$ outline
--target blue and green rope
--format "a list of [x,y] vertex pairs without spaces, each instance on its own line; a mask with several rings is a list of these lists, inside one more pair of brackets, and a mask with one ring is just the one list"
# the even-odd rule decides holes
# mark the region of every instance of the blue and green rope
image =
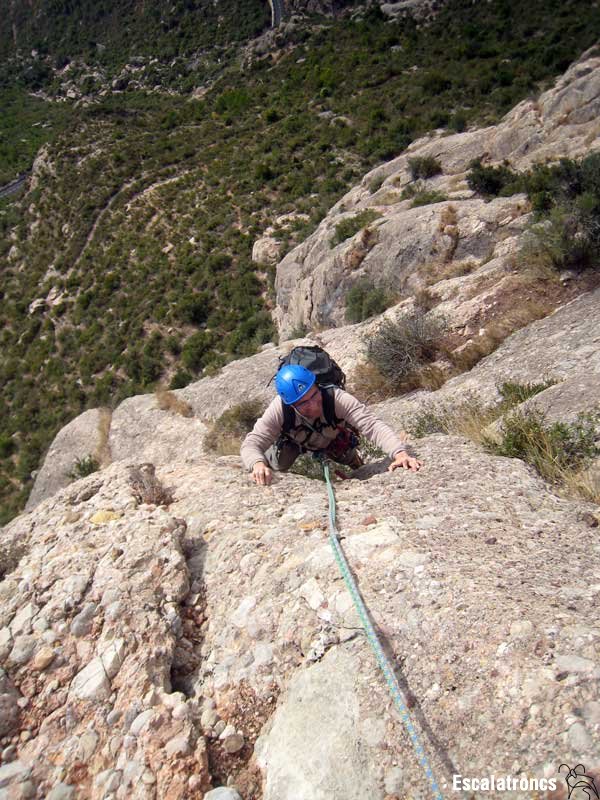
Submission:
[[336,524],[336,512],[335,497],[330,479],[329,466],[324,459],[322,463],[329,497],[329,536],[336,560],[365,630],[369,642],[375,654],[379,666],[383,673],[395,703],[415,750],[419,762],[422,767],[429,782],[432,792],[432,797],[436,800],[444,800],[417,732],[393,669],[384,651],[371,621],[366,607],[359,592],[340,544]]

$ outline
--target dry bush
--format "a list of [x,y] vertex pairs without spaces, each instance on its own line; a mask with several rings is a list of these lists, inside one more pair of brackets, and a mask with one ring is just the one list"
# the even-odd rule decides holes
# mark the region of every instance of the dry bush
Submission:
[[162,388],[156,391],[156,396],[158,405],[161,410],[169,411],[180,415],[184,417],[189,418],[193,416],[193,410],[189,403],[177,397],[172,391]]
[[453,406],[445,404],[426,409],[415,416],[407,423],[408,430],[417,438],[433,433],[440,433],[461,435],[481,444],[487,440],[486,428],[500,416],[502,412],[500,406],[485,407],[479,398],[473,395],[468,395],[463,401]]
[[362,402],[367,403],[375,403],[419,389],[434,391],[440,388],[450,376],[435,364],[425,365],[418,368],[406,375],[400,380],[394,382],[382,374],[374,364],[362,363],[356,367],[349,380],[348,390]]
[[144,463],[130,468],[129,481],[133,495],[137,502],[141,504],[162,505],[168,506],[174,501],[173,493],[171,489],[163,486],[160,480],[156,477],[154,464],[150,463]]
[[100,408],[100,417],[98,425],[99,443],[96,452],[96,458],[102,468],[111,463],[111,457],[109,443],[109,438],[112,416],[112,411],[108,408]]
[[566,491],[575,493],[587,499],[598,498],[597,478],[589,466],[600,454],[600,449],[596,444],[600,421],[600,412],[581,413],[574,423],[555,422],[548,424],[543,413],[534,408],[524,411],[518,410],[503,419],[499,434],[483,442],[488,449],[496,454],[520,459],[532,465],[545,480]]
[[600,505],[600,471],[597,469],[586,469],[576,470],[562,476],[563,484],[568,495],[578,497],[590,502]]
[[211,450],[220,455],[234,455],[239,454],[241,444],[247,433],[251,431],[258,418],[263,414],[264,404],[261,400],[249,400],[241,403],[225,411],[213,424],[211,429],[204,438],[204,445],[206,449]]
[[384,319],[378,327],[365,342],[366,346],[367,359],[397,388],[401,382],[424,365],[434,362],[439,352],[439,345],[445,326],[445,321],[417,310],[413,313],[401,317],[396,320]]
[[430,292],[426,287],[417,291],[414,296],[414,303],[417,308],[425,312],[430,310],[440,303],[441,301],[440,297]]
[[443,233],[447,226],[456,226],[458,218],[456,207],[451,204],[444,207],[441,213],[439,226],[438,227],[439,232]]
[[389,382],[374,365],[364,362],[358,364],[348,381],[348,390],[362,402],[366,403],[379,402],[394,395],[390,390]]
[[446,354],[458,373],[470,370],[481,360],[492,353],[511,334],[534,321],[543,318],[551,311],[552,307],[537,301],[525,301],[523,305],[508,312],[506,316],[489,324],[482,335],[469,341],[459,349]]

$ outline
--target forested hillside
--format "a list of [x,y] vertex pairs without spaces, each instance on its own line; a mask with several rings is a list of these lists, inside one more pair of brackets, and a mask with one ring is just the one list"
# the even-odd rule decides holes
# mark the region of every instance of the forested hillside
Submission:
[[251,262],[252,243],[274,223],[287,249],[307,235],[335,201],[373,165],[398,155],[418,136],[436,127],[454,131],[495,121],[524,97],[537,94],[600,36],[599,6],[580,1],[483,4],[454,0],[426,27],[409,19],[389,21],[375,8],[335,19],[307,17],[251,44],[250,38],[269,27],[270,13],[267,3],[176,3],[163,10],[158,3],[38,3],[27,16],[13,4],[2,15],[0,169],[3,183],[36,165],[21,195],[0,199],[0,289],[2,302],[0,428],[0,521],[6,521],[23,506],[41,456],[59,427],[87,407],[117,404],[122,398],[164,385],[179,387],[237,357],[249,354],[276,336],[271,318],[273,269]]

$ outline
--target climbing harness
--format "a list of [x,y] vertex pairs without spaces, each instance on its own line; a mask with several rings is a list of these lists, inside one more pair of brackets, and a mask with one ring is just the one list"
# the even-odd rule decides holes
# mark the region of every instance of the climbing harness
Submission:
[[351,574],[348,563],[339,541],[339,535],[336,525],[336,513],[335,498],[330,478],[329,466],[325,458],[320,457],[328,490],[329,502],[329,536],[335,557],[347,587],[351,595],[371,646],[388,685],[393,698],[415,750],[419,762],[424,770],[433,793],[434,800],[444,800],[437,783],[426,754],[410,715],[400,687],[391,665],[384,652],[381,644],[369,617],[367,609]]

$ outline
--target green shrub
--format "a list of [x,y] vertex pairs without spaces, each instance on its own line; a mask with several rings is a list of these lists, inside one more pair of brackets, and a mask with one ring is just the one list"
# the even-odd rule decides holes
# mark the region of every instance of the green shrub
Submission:
[[345,303],[346,310],[345,314],[346,320],[351,323],[356,323],[383,312],[390,304],[391,299],[386,291],[380,287],[375,287],[371,281],[365,279],[360,281],[347,292]]
[[175,314],[181,321],[195,325],[199,325],[206,322],[211,306],[211,299],[207,292],[202,292],[198,293],[191,293],[179,300],[176,307]]
[[511,407],[522,403],[553,385],[557,382],[553,380],[548,380],[541,383],[531,383],[521,384],[510,381],[504,382],[498,389],[504,401],[505,407]]
[[88,455],[81,458],[77,458],[74,465],[68,475],[68,477],[74,480],[87,476],[99,470],[100,466],[99,462],[92,455]]
[[241,403],[229,409],[216,419],[211,428],[204,438],[204,447],[222,455],[232,455],[238,453],[243,439],[247,433],[251,431],[264,409],[264,402],[257,400],[250,400]]
[[498,167],[484,166],[479,158],[471,162],[467,180],[469,187],[474,191],[486,197],[508,196],[523,191],[525,187],[523,177],[511,170],[507,164]]
[[568,472],[579,469],[600,454],[600,450],[596,445],[600,420],[600,414],[580,414],[574,424],[556,422],[547,426],[544,414],[534,409],[524,413],[517,411],[504,418],[500,436],[497,441],[489,439],[485,443],[489,451],[499,455],[521,459],[535,467],[539,474],[551,483],[560,483]]
[[420,179],[427,179],[441,173],[442,169],[441,163],[434,156],[424,156],[422,157],[414,157],[408,159],[409,169],[413,180]]
[[169,384],[169,389],[174,390],[183,388],[194,380],[193,375],[186,371],[182,370],[178,370],[172,378]]
[[379,190],[383,184],[385,179],[385,175],[381,175],[369,181],[368,188],[370,193],[373,194]]
[[338,223],[335,228],[335,232],[330,244],[332,248],[351,237],[370,223],[381,216],[381,214],[371,209],[366,209],[353,217],[347,218]]
[[411,207],[417,207],[445,201],[449,198],[444,194],[436,190],[427,189],[422,180],[417,180],[404,188],[401,194],[401,200],[412,199]]
[[577,271],[600,268],[600,154],[594,153],[579,162],[563,159],[559,164],[552,167],[536,167],[525,179],[533,205],[539,212],[539,221],[531,227],[534,245],[550,265],[559,270],[570,269]]
[[11,436],[4,434],[0,434],[0,458],[7,458],[13,454],[16,450],[16,446],[14,441]]
[[384,319],[376,331],[366,342],[367,359],[393,384],[399,384],[409,375],[424,365],[433,362],[438,354],[439,344],[445,325],[440,319],[419,312],[402,317],[395,321]]
[[437,191],[423,191],[415,194],[411,207],[416,207],[428,205],[446,201],[449,198],[444,193]]
[[210,359],[212,349],[216,342],[216,337],[212,332],[200,331],[190,336],[185,342],[182,349],[181,358],[183,365],[189,370],[196,373],[200,371]]

